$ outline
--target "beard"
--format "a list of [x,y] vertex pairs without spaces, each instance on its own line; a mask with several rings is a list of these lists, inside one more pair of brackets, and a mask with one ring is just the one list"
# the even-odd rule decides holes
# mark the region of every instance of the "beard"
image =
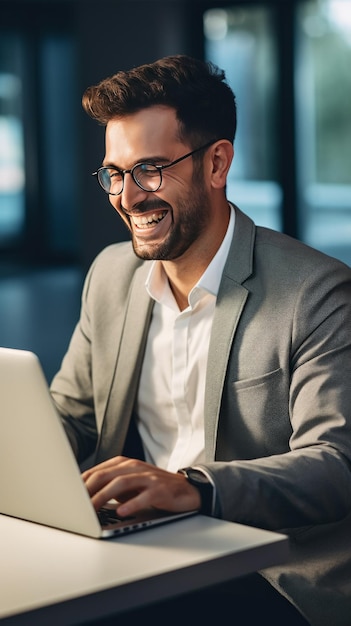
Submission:
[[[208,195],[205,190],[202,176],[196,175],[197,181],[193,180],[193,185],[191,191],[177,199],[177,221],[173,220],[172,225],[167,235],[163,241],[157,243],[140,246],[132,230],[132,243],[135,255],[144,260],[159,260],[167,261],[174,260],[182,256],[200,236],[210,221],[210,205]],[[170,210],[174,217],[172,206],[164,201],[159,200],[157,201],[146,201],[138,206],[140,213],[151,209],[156,210]]]

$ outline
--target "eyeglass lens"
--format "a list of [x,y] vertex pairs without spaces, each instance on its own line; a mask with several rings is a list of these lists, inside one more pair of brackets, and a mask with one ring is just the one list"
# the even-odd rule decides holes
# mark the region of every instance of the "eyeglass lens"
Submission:
[[[161,171],[151,164],[145,163],[137,164],[131,171],[132,176],[137,185],[146,191],[155,191],[160,187],[162,180],[162,175]],[[105,167],[107,168],[101,168],[98,172],[98,178],[101,185],[106,192],[113,195],[117,195],[120,194],[123,188],[123,182],[124,174],[115,169]]]

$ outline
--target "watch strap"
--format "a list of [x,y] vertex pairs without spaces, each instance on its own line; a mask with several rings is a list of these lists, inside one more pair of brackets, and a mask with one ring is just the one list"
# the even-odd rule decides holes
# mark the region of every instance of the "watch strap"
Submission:
[[198,489],[200,493],[201,501],[200,513],[211,516],[214,511],[215,493],[215,489],[214,485],[206,474],[200,468],[192,467],[187,467],[178,471],[187,477],[188,482]]

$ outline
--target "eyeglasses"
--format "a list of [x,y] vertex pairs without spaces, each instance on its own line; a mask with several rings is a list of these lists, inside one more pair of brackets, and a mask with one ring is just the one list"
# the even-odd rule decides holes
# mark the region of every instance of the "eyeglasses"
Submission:
[[101,167],[91,175],[97,176],[97,179],[102,188],[107,194],[116,196],[122,193],[124,186],[124,178],[125,174],[131,174],[134,181],[143,191],[150,192],[155,192],[161,187],[162,181],[162,174],[163,170],[167,169],[200,151],[206,149],[218,140],[213,140],[198,148],[197,148],[172,162],[168,164],[161,165],[145,162],[135,164],[131,169],[121,170],[113,166]]

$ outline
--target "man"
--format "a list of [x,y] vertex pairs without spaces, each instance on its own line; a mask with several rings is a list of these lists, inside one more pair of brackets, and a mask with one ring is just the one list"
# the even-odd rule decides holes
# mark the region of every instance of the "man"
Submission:
[[129,230],[132,241],[107,247],[93,263],[84,286],[81,316],[61,368],[52,384],[52,394],[79,462],[96,452],[95,465],[82,475],[97,510],[111,498],[119,500],[118,513],[126,516],[148,506],[174,511],[196,510],[226,519],[290,534],[292,559],[287,564],[266,570],[260,574],[244,581],[236,597],[234,583],[225,596],[236,620],[239,594],[247,593],[252,605],[258,578],[264,585],[259,612],[269,594],[282,601],[281,613],[275,613],[278,603],[268,604],[272,623],[348,624],[351,616],[351,475],[350,470],[351,452],[351,269],[280,233],[258,227],[226,198],[226,178],[232,161],[236,119],[235,98],[218,69],[185,56],[175,56],[116,75],[85,91],[83,105],[88,114],[106,127],[106,153],[96,177]]

